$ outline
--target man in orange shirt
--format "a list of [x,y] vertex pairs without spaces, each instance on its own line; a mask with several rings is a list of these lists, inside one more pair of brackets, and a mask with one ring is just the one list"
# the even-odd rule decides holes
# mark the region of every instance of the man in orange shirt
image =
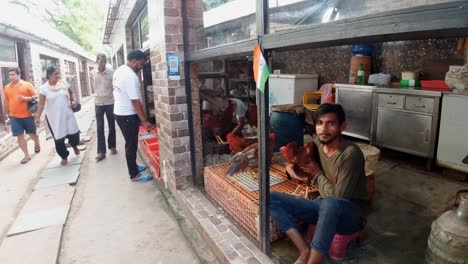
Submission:
[[25,156],[21,161],[21,165],[27,163],[31,158],[28,151],[26,139],[24,134],[27,133],[34,142],[35,146],[34,151],[39,154],[40,150],[40,144],[38,136],[36,133],[36,128],[33,116],[28,110],[28,102],[32,101],[36,96],[35,89],[31,83],[21,80],[21,70],[18,68],[11,68],[9,71],[9,78],[10,82],[4,89],[5,99],[5,120],[10,119],[12,134],[18,138],[18,143]]

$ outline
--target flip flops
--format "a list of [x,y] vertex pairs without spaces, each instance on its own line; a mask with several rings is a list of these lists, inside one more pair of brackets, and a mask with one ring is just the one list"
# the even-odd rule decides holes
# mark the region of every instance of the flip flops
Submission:
[[39,153],[41,149],[40,147],[35,147],[34,149],[35,153]]
[[147,166],[143,165],[138,165],[138,172],[141,172],[147,169]]
[[131,178],[131,181],[136,182],[147,182],[152,180],[153,179],[151,175],[145,174],[140,174],[140,176],[138,177]]
[[25,164],[32,159],[30,158],[23,158],[20,162],[21,164]]

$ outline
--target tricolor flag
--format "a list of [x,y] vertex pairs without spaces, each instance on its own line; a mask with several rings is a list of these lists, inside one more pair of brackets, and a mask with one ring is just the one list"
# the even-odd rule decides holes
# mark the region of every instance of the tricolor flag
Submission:
[[261,50],[260,45],[256,44],[254,48],[254,58],[253,63],[254,77],[256,84],[256,88],[260,90],[262,92],[264,92],[265,83],[267,80],[269,76],[269,69],[264,58]]

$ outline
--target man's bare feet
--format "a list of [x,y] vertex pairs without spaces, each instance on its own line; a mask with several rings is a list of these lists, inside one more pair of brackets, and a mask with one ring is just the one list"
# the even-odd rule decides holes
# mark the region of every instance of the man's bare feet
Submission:
[[305,249],[300,252],[299,251],[300,255],[298,258],[294,263],[295,264],[306,264],[309,258],[310,250],[310,248],[307,248]]
[[62,159],[61,164],[61,165],[65,166],[63,165],[67,165],[68,161],[67,159]]

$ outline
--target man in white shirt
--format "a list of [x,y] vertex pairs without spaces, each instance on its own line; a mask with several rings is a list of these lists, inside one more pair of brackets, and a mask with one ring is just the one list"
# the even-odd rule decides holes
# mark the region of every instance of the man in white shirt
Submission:
[[93,69],[90,74],[90,78],[92,90],[95,91],[94,101],[95,105],[95,110],[97,130],[97,155],[95,159],[98,162],[106,158],[106,139],[104,131],[104,115],[106,115],[109,129],[107,145],[110,150],[112,155],[117,155],[116,142],[116,136],[114,116],[113,110],[114,106],[113,87],[112,83],[113,75],[113,70],[106,67],[107,62],[107,58],[105,54],[101,53],[97,55],[97,62],[98,66],[97,69]]
[[139,126],[143,125],[148,132],[154,125],[148,122],[142,106],[141,99],[140,81],[137,73],[142,69],[145,62],[145,54],[139,50],[134,50],[127,54],[127,63],[121,66],[114,72],[113,76],[114,112],[116,121],[120,128],[125,139],[125,147],[127,166],[131,181],[137,181],[144,182],[149,181],[153,178],[148,174],[142,173],[147,167],[143,165],[137,165],[136,158],[137,158],[138,138]]

